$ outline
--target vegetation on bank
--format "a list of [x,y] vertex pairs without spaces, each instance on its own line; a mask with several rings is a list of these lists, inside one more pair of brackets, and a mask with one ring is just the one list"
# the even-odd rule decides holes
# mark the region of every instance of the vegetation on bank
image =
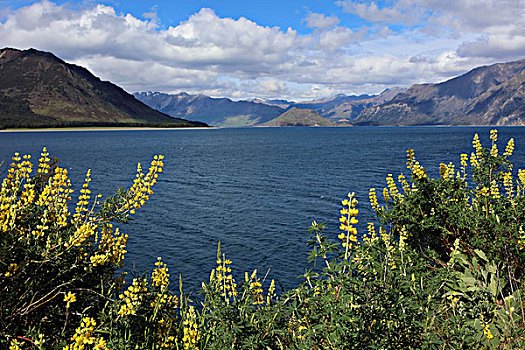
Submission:
[[149,122],[139,123],[141,122],[133,123],[92,122],[64,122],[48,121],[42,120],[34,123],[31,121],[23,121],[17,120],[17,122],[0,124],[0,130],[9,129],[17,130],[18,129],[62,129],[85,128],[160,128],[197,128],[195,127],[204,128],[210,127],[206,124],[198,122],[191,122],[194,124],[182,123],[176,121],[172,123],[157,123]]
[[326,233],[323,224],[313,222],[309,230],[308,244],[312,247],[302,285],[276,296],[274,281],[266,281],[255,271],[239,276],[232,276],[231,262],[218,246],[216,266],[203,283],[199,300],[192,300],[181,290],[172,292],[169,270],[160,257],[151,272],[131,279],[122,272],[128,236],[118,228],[146,203],[163,168],[163,156],[155,156],[147,170],[139,167],[133,184],[105,200],[90,193],[91,172],[87,173],[74,208],[70,206],[73,194],[66,170],[44,150],[35,165],[29,156],[14,155],[0,190],[0,347],[14,349],[310,349],[435,349],[464,348],[517,349],[525,347],[524,271],[525,171],[514,169],[509,159],[514,149],[514,140],[510,140],[502,152],[497,148],[497,130],[490,133],[492,144],[487,149],[481,146],[478,136],[474,137],[472,154],[460,154],[459,164],[439,164],[439,178],[430,178],[411,150],[407,151],[407,174],[387,176],[381,199],[377,190],[371,188],[369,199],[378,220],[367,224],[367,232],[357,232],[359,212],[357,199],[352,192],[342,202],[339,233]]

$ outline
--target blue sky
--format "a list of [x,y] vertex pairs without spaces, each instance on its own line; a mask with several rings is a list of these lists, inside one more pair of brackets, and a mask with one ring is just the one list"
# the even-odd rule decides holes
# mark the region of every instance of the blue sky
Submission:
[[103,79],[112,81],[130,92],[151,90],[172,93],[183,91],[237,99],[258,97],[306,100],[325,97],[340,93],[350,94],[375,93],[396,86],[406,87],[416,83],[443,81],[477,66],[525,58],[525,2],[518,0],[393,0],[378,1],[345,0],[191,1],[139,1],[135,0],[83,1],[44,0],[40,1],[0,0],[0,47],[34,48],[52,52],[66,61],[84,66]]
[[[104,4],[113,7],[122,13],[130,13],[139,18],[145,19],[144,14],[155,12],[161,21],[161,25],[165,27],[178,24],[203,8],[211,8],[221,17],[230,17],[234,18],[245,17],[254,21],[263,26],[278,26],[284,29],[291,26],[302,33],[309,33],[312,29],[307,27],[303,19],[309,11],[333,15],[341,14],[341,8],[334,1],[316,0],[305,1],[293,0],[243,1],[239,0],[231,1],[211,0],[205,1],[198,0],[172,1],[141,1],[137,0],[107,1],[62,1],[53,1],[60,5],[66,4],[72,7],[85,6],[92,4]],[[4,8],[15,9],[35,3],[35,1],[16,0],[0,1],[0,5]],[[344,14],[344,20],[347,26],[356,27],[362,26],[365,22],[358,16],[350,14]]]

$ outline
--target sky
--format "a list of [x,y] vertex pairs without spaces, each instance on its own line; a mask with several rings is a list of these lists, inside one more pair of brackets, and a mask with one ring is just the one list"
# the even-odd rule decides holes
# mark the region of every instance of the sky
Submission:
[[113,82],[129,92],[146,91],[199,93],[215,97],[228,97],[234,100],[256,98],[282,98],[299,101],[323,98],[339,94],[375,94],[392,87],[407,87],[413,84],[444,81],[478,66],[511,61],[525,58],[525,0],[388,0],[374,1],[352,0],[171,0],[155,1],[121,0],[93,1],[89,0],[51,1],[0,0],[0,47],[33,48],[51,52],[67,62],[84,66],[101,79]]

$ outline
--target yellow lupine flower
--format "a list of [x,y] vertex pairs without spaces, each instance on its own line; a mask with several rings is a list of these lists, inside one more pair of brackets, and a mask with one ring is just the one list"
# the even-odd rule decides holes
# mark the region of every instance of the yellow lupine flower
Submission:
[[197,326],[196,322],[196,315],[194,307],[190,306],[187,311],[184,315],[183,319],[183,341],[185,350],[198,350],[197,344],[200,339],[200,333]]
[[493,143],[497,142],[498,134],[498,130],[494,129],[490,130],[490,138]]
[[67,301],[66,308],[69,308],[70,307],[70,303],[72,303],[76,301],[76,295],[70,291],[64,296],[64,301]]
[[474,150],[475,148],[476,154],[475,154],[477,158],[477,159],[481,159],[482,153],[482,149],[483,149],[480,142],[478,134],[476,133],[474,136],[473,142],[472,142]]
[[479,165],[479,162],[477,157],[475,153],[473,152],[472,151],[470,158],[470,162],[472,167],[475,167]]
[[407,162],[406,160],[407,169],[412,169],[413,164],[415,160],[414,151],[413,149],[409,149],[406,151],[407,157]]
[[342,200],[342,204],[347,207],[342,209],[340,213],[345,213],[338,219],[341,223],[340,228],[342,232],[337,237],[342,240],[342,246],[345,247],[345,258],[347,258],[349,249],[351,246],[351,242],[357,242],[357,229],[352,225],[356,225],[358,222],[357,216],[359,212],[356,206],[358,203],[353,192],[348,194],[349,199]]
[[221,257],[220,241],[218,244],[217,257],[217,266],[212,272],[210,278],[210,282],[213,283],[215,282],[214,286],[227,303],[229,303],[231,298],[235,298],[238,294],[237,289],[237,285],[234,278],[231,274],[231,267],[227,266],[232,264],[232,261],[226,258],[224,253]]
[[385,202],[387,202],[388,203],[390,199],[390,197],[389,192],[387,188],[384,188],[383,191],[383,195]]
[[22,350],[21,346],[23,346],[23,342],[21,342],[15,339],[12,339],[10,343],[10,345],[9,350]]
[[494,198],[500,198],[501,196],[499,190],[499,188],[496,182],[496,181],[493,180],[491,184],[490,191],[491,196]]
[[369,197],[372,208],[376,211],[380,210],[379,209],[379,205],[378,202],[375,188],[371,188],[369,192]]
[[513,154],[514,148],[514,140],[512,137],[508,142],[506,146],[505,151],[502,156],[509,157]]
[[100,338],[94,335],[95,330],[96,322],[95,320],[89,317],[82,318],[81,326],[77,328],[75,334],[71,337],[72,344],[64,346],[62,350],[81,350],[85,349],[87,345],[95,344],[94,349],[101,350],[108,350],[105,340],[101,336]]

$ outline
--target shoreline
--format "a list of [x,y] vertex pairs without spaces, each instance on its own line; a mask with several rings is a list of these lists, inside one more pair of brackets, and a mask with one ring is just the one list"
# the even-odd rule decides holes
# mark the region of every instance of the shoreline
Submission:
[[85,131],[130,131],[167,130],[202,130],[219,129],[216,127],[179,127],[181,128],[174,127],[168,128],[146,127],[71,127],[67,128],[36,128],[4,129],[0,130],[0,133],[5,132],[53,132],[72,131],[76,132]]

